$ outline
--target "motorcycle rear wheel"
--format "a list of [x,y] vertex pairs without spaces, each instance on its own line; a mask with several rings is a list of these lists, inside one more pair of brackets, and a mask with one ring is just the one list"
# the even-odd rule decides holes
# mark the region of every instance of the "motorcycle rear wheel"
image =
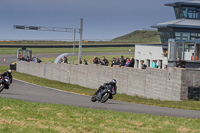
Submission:
[[109,98],[110,97],[110,93],[105,93],[102,95],[101,102],[101,103],[105,103]]
[[4,88],[5,85],[4,84],[0,84],[0,92],[2,92]]

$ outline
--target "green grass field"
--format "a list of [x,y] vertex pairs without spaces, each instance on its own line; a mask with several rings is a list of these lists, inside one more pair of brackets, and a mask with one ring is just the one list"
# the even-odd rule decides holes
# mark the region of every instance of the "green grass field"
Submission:
[[[160,132],[164,133],[181,132],[200,132],[200,119],[177,118],[175,117],[158,116],[142,114],[126,113],[119,112],[108,110],[99,110],[87,108],[69,106],[65,105],[49,104],[38,103],[28,102],[18,100],[14,100],[0,97],[0,132],[13,133],[24,133],[28,132],[35,133],[44,133],[49,132],[53,133],[84,132],[94,133],[103,132],[121,132],[125,133],[138,132],[143,132],[154,133]],[[25,74],[20,73],[13,71],[14,78],[20,79],[28,82],[40,85],[45,86],[51,87],[63,90],[92,96],[95,90],[83,87],[76,85],[68,84],[56,81],[53,81]],[[114,100],[126,101],[128,102],[158,106],[178,108],[184,109],[199,110],[200,112],[200,101],[182,101],[178,102],[162,101],[150,99],[147,99],[136,96],[133,97],[125,95],[118,94],[114,96]],[[8,66],[0,66],[0,72],[6,71],[8,68]]]
[[165,117],[149,115],[142,114],[126,113],[119,112],[107,110],[100,110],[85,108],[62,105],[51,104],[35,103],[9,99],[4,98],[0,98],[0,132],[5,133],[28,133],[45,133],[49,132],[54,133],[72,133],[70,132],[79,133],[85,132],[92,133],[98,133],[102,132],[106,133],[110,132],[121,132],[125,133],[142,132],[154,133],[160,132],[164,133],[181,132],[200,132],[200,119],[174,118],[176,117]]
[[[112,52],[129,52],[129,49],[131,49],[131,52],[134,52],[135,48],[133,47],[104,47],[106,48],[101,47],[98,47],[94,48],[84,48],[82,49],[82,53],[95,53]],[[27,48],[28,50],[32,50],[33,55],[34,54],[45,53],[73,53],[73,48]],[[3,55],[13,54],[17,54],[17,52],[18,48],[0,48],[0,54]],[[78,48],[76,48],[75,51],[75,53],[78,53]]]

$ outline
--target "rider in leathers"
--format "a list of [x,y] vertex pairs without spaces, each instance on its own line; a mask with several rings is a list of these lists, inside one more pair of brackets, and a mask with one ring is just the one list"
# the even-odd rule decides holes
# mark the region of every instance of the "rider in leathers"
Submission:
[[114,78],[111,82],[105,83],[104,84],[104,85],[99,87],[99,88],[96,92],[96,94],[98,94],[98,98],[101,98],[102,93],[99,93],[100,92],[106,88],[106,87],[111,90],[112,95],[111,96],[110,98],[111,99],[113,98],[112,94],[113,95],[115,95],[117,92],[117,88],[116,84],[117,82]]
[[8,71],[1,74],[0,75],[0,84],[3,82],[2,77],[7,76],[9,77],[10,81],[10,83],[12,83],[12,79],[11,70],[9,69]]

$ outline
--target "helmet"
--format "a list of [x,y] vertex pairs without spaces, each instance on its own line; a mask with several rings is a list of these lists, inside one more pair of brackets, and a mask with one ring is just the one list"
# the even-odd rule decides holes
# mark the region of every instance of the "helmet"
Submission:
[[10,75],[12,71],[10,69],[6,71],[9,73]]
[[112,83],[116,83],[115,84],[117,83],[116,79],[112,79]]

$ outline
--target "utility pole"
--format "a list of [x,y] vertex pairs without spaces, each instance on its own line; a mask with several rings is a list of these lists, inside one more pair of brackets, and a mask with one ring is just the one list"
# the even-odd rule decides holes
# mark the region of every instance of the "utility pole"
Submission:
[[80,24],[80,32],[79,30],[80,34],[79,47],[78,61],[78,65],[79,64],[81,63],[81,59],[82,45],[82,41],[83,27],[83,19],[81,17]]

